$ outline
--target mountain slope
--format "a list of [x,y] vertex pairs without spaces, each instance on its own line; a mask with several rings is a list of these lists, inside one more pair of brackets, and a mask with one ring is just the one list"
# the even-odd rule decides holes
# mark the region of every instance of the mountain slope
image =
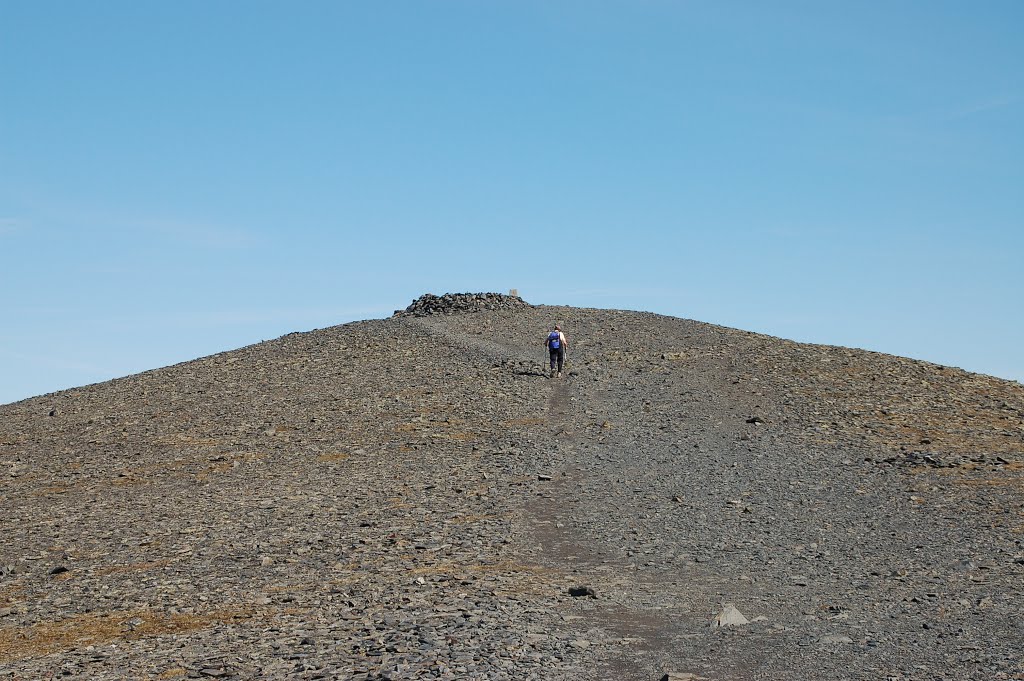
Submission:
[[[654,679],[672,671],[716,679],[1021,678],[1024,559],[1021,485],[1024,389],[1018,384],[877,353],[808,345],[647,313],[553,307],[485,306],[457,297],[427,316],[401,315],[300,334],[140,375],[0,407],[2,546],[0,550],[0,670],[15,678],[39,678],[51,672],[78,678],[363,678]],[[544,333],[556,321],[570,336],[570,374],[563,380],[545,378]],[[712,620],[727,602],[756,622],[713,629]]]

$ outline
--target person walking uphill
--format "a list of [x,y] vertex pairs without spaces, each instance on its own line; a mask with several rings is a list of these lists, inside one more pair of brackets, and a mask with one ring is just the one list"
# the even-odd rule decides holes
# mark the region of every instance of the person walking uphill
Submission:
[[557,366],[557,376],[561,378],[568,343],[565,336],[556,324],[553,329],[546,338],[545,343],[549,351],[551,376],[555,378]]

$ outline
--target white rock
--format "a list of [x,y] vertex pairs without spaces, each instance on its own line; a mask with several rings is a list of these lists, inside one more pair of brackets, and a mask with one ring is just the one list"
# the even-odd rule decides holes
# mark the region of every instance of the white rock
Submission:
[[736,626],[740,626],[749,624],[749,620],[732,604],[725,604],[713,621],[712,627]]
[[826,635],[820,640],[824,643],[839,644],[852,644],[854,640],[849,637],[844,635]]

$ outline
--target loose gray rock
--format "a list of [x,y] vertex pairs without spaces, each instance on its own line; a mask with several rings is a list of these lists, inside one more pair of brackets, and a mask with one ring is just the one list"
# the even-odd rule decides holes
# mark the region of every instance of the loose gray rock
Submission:
[[[200,678],[204,668],[238,679],[520,679],[538,681],[662,678],[668,669],[711,678],[748,678],[755,660],[758,675],[783,681],[879,678],[1011,678],[1023,668],[1019,604],[1024,595],[1019,513],[1020,470],[1024,459],[1024,386],[880,353],[797,343],[693,321],[635,312],[527,305],[478,294],[458,294],[391,317],[301,333],[125,378],[0,406],[0,670],[18,678]],[[586,380],[543,381],[545,332],[556,321],[570,338],[572,372]],[[770,623],[709,627],[703,613],[725,596],[771,615]],[[596,590],[569,598],[567,585]],[[744,423],[755,415],[771,428]],[[71,571],[46,578],[55,565]]]

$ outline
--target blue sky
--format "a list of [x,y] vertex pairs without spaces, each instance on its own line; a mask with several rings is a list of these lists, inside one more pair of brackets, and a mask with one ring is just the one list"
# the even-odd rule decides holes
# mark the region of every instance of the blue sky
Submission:
[[424,292],[517,290],[530,302],[648,310],[806,341],[868,348],[1024,381],[1024,276],[1024,3],[1012,1],[762,2],[629,0],[620,2],[443,0],[407,2],[65,2],[0,0],[0,403],[142,371],[300,331],[390,314]]

